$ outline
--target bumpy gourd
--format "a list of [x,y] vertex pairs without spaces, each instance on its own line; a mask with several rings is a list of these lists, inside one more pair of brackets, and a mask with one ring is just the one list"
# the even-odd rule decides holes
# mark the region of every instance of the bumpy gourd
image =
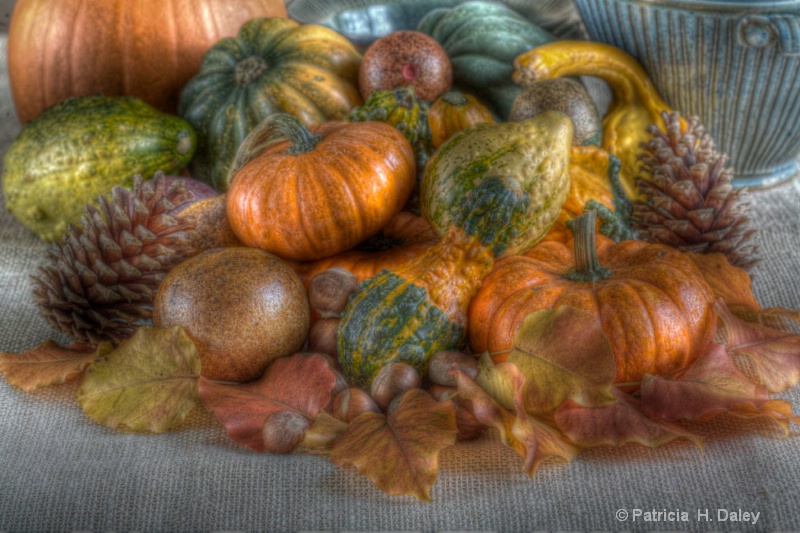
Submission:
[[[385,271],[364,282],[348,303],[338,329],[338,356],[343,372],[353,386],[367,388],[380,368],[395,362],[404,362],[426,374],[429,360],[436,352],[461,349],[466,339],[466,315],[469,303],[484,277],[492,268],[495,258],[503,256],[515,247],[526,249],[540,239],[559,212],[568,188],[568,163],[573,124],[564,114],[556,113],[539,119],[539,126],[548,126],[533,135],[520,133],[510,136],[500,129],[495,137],[479,131],[476,139],[471,138],[477,127],[468,129],[453,137],[435,153],[426,169],[423,185],[431,181],[457,193],[447,199],[456,207],[450,212],[442,240],[406,268],[393,272]],[[490,138],[507,143],[503,164],[470,166],[466,157]],[[531,157],[538,158],[538,165],[528,168]],[[458,163],[467,165],[467,173],[458,171]],[[442,218],[432,225],[442,230]],[[482,148],[492,152],[497,146]]]
[[510,254],[523,253],[539,241],[555,221],[566,198],[569,187],[569,163],[570,145],[573,133],[572,121],[565,114],[555,111],[548,111],[525,121],[493,124],[478,124],[456,134],[436,151],[429,161],[421,187],[421,207],[423,216],[430,221],[437,234],[443,235],[459,214],[472,190],[488,175],[510,175],[518,179],[523,191],[529,195],[534,212],[520,221],[505,253]]
[[167,174],[178,174],[188,163],[195,151],[196,137],[192,127],[179,117],[162,113],[139,99],[128,97],[89,96],[69,100],[46,109],[39,117],[28,123],[9,149],[4,158],[3,188],[7,209],[22,223],[45,241],[56,241],[62,237],[70,224],[79,222],[86,203],[96,204],[97,197],[108,193],[116,184],[131,188],[135,174],[140,174],[147,180],[160,170]]
[[557,41],[539,46],[514,59],[514,81],[526,87],[537,81],[560,77],[586,75],[598,77],[608,83],[612,93],[612,100],[603,121],[602,147],[620,159],[622,163],[620,178],[627,195],[631,197],[639,196],[634,181],[639,173],[641,146],[652,137],[647,131],[648,125],[661,123],[662,111],[673,111],[662,99],[642,66],[631,56],[619,48],[602,43],[575,41]]

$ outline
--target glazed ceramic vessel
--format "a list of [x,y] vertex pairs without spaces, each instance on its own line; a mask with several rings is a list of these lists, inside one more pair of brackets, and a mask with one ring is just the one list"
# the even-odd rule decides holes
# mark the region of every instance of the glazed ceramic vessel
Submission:
[[592,39],[614,45],[627,51],[642,63],[666,102],[685,116],[697,115],[714,137],[720,150],[728,155],[736,173],[736,186],[767,187],[784,182],[800,174],[798,159],[800,155],[800,0],[576,0],[576,4]]

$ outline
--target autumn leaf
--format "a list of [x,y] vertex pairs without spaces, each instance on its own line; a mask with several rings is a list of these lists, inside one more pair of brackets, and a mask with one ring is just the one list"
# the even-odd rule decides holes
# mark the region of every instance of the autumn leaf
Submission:
[[729,263],[726,256],[721,253],[702,253],[686,252],[687,256],[696,264],[711,288],[715,297],[721,298],[730,309],[735,312],[759,312],[761,308],[752,291],[751,280],[748,272]]
[[526,414],[521,404],[521,392],[526,378],[511,365],[508,371],[508,377],[517,391],[515,398],[515,413],[510,412],[494,400],[474,381],[461,372],[454,372],[460,398],[471,402],[473,415],[479,421],[498,430],[503,444],[515,451],[524,460],[524,468],[530,477],[534,477],[541,462],[548,457],[556,457],[569,461],[577,455],[578,449],[564,440],[560,432],[537,418]]
[[391,495],[412,495],[423,501],[431,501],[430,492],[437,476],[439,451],[455,443],[457,430],[454,408],[450,401],[439,402],[422,389],[411,389],[392,402],[387,415],[369,412],[360,415],[351,422],[349,427],[335,443],[332,452],[332,460],[337,466],[352,465],[362,474],[371,479],[381,490]]
[[252,382],[241,384],[219,383],[201,377],[199,387],[201,400],[205,408],[213,412],[226,429],[229,436],[237,442],[258,452],[289,453],[301,442],[322,408],[330,402],[336,379],[328,361],[321,355],[296,354],[290,357],[277,359],[269,365],[261,378]]
[[604,445],[619,446],[629,443],[637,443],[650,447],[657,447],[679,438],[686,438],[702,449],[702,438],[690,432],[673,422],[652,419],[643,412],[640,401],[617,389],[612,389],[617,402],[610,405],[591,408],[581,406],[571,400],[564,402],[555,412],[556,425],[572,442],[581,447],[592,447]]
[[769,397],[766,388],[751,381],[733,364],[723,345],[714,343],[677,379],[646,374],[641,383],[640,393],[645,412],[651,417],[669,420],[693,420],[700,419],[740,403],[751,402],[755,405],[767,401]]
[[749,359],[761,384],[765,385],[770,393],[782,392],[795,386],[800,380],[800,336],[743,320],[734,316],[722,301],[718,300],[713,308],[724,325],[728,354],[743,356]]
[[61,384],[81,374],[97,358],[108,353],[112,348],[109,343],[101,343],[98,347],[82,344],[73,344],[63,347],[51,340],[47,340],[36,347],[20,354],[10,353],[0,353],[0,373],[4,374],[9,383],[27,392],[44,387]]
[[[565,306],[550,310],[541,310],[527,316],[516,333],[512,350],[504,364],[514,364],[526,378],[522,393],[522,402],[527,413],[550,413],[568,398],[583,406],[599,406],[614,402],[611,387],[616,374],[616,368],[612,347],[605,333],[598,322],[591,314],[573,307]],[[505,406],[513,405],[513,399],[508,396],[509,391],[514,391],[514,387],[509,387],[505,371],[500,368],[493,376],[489,372],[485,375],[482,367],[478,379],[478,384],[487,391],[503,391],[500,403]],[[499,383],[490,383],[492,376]]]
[[200,361],[194,344],[181,327],[169,328],[139,327],[134,335],[104,357],[99,359],[88,367],[78,393],[78,401],[87,415],[99,423],[111,428],[126,427],[133,430],[145,430],[158,433],[180,426],[188,413],[198,404],[197,382],[200,372]]
[[348,423],[342,421],[330,415],[324,411],[319,411],[311,427],[306,431],[302,441],[298,446],[297,451],[312,453],[325,453],[331,450],[335,441],[348,429]]

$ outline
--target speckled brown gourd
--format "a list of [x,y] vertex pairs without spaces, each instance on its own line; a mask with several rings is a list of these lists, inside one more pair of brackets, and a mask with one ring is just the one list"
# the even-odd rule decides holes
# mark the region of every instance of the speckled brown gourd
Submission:
[[591,97],[582,84],[575,80],[567,78],[559,78],[533,83],[516,97],[510,112],[509,121],[519,121],[531,118],[547,110],[557,110],[566,114],[572,119],[574,126],[573,145],[597,145],[601,142],[602,130],[602,124],[600,115]]
[[372,43],[364,54],[359,72],[359,89],[365,101],[374,91],[388,90],[405,86],[413,86],[419,98],[430,101],[449,90],[452,84],[453,76],[452,66],[445,50],[432,38],[422,33],[414,31],[396,31]]
[[310,314],[307,296],[301,281],[287,263],[266,251],[252,248],[236,247],[206,251],[176,266],[163,281],[154,303],[154,325],[161,327],[183,326],[196,345],[201,359],[201,375],[209,379],[244,382],[259,378],[272,360],[290,355],[302,349],[308,335]]

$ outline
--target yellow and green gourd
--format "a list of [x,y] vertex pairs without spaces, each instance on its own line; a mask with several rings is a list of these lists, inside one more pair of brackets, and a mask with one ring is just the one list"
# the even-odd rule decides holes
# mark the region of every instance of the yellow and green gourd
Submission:
[[339,325],[337,342],[339,363],[350,385],[367,388],[381,367],[396,362],[411,364],[424,375],[430,358],[436,352],[463,348],[466,338],[467,308],[482,280],[491,270],[496,258],[530,248],[543,237],[558,215],[569,190],[569,161],[573,130],[571,119],[559,112],[547,112],[520,123],[480,124],[457,133],[434,153],[426,168],[422,183],[422,213],[443,239],[412,264],[396,272],[384,271],[364,282],[350,300]]
[[116,185],[131,187],[135,175],[140,174],[147,180],[160,170],[167,174],[178,174],[188,163],[196,150],[196,136],[188,122],[176,116],[163,113],[139,99],[130,97],[108,97],[97,95],[67,100],[47,109],[36,119],[28,123],[4,156],[3,189],[7,209],[23,224],[45,241],[58,241],[71,224],[78,224],[86,204],[95,202],[98,197],[107,193]]

